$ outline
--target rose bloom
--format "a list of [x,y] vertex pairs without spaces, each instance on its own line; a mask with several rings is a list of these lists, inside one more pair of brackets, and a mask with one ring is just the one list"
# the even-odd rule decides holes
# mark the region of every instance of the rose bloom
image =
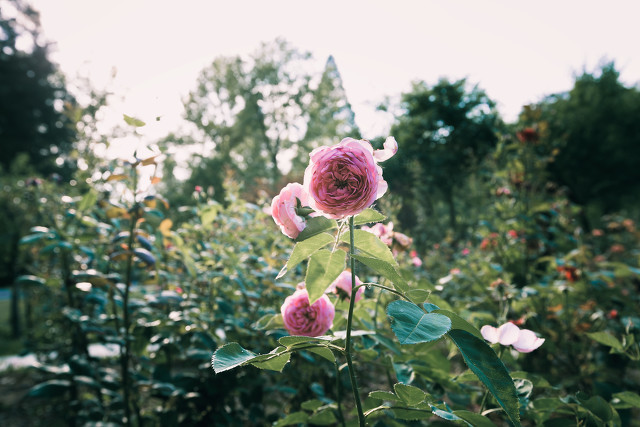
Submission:
[[296,213],[297,200],[298,198],[303,206],[307,205],[308,201],[308,197],[302,185],[298,183],[290,183],[285,186],[277,196],[273,199],[271,207],[271,213],[274,220],[280,227],[282,232],[294,240],[305,227],[306,223],[305,219]]
[[397,144],[392,136],[385,141],[383,150],[374,151],[369,141],[345,138],[339,144],[332,146],[324,146],[314,149],[310,154],[310,162],[304,173],[304,186],[309,196],[309,206],[326,217],[334,219],[340,219],[357,214],[369,207],[386,192],[388,186],[382,175],[382,170],[378,163],[391,157],[397,150]]
[[327,296],[323,295],[312,305],[309,304],[309,296],[306,289],[297,289],[294,294],[286,298],[281,308],[281,312],[284,325],[291,335],[316,337],[324,334],[332,325],[335,314],[335,308]]
[[[345,269],[338,277],[329,287],[327,290],[328,293],[334,293],[342,299],[350,299],[352,291],[352,282],[351,271]],[[357,302],[361,299],[364,292],[364,287],[360,287],[356,292],[355,302]],[[362,285],[362,281],[356,276],[355,278],[356,286]]]

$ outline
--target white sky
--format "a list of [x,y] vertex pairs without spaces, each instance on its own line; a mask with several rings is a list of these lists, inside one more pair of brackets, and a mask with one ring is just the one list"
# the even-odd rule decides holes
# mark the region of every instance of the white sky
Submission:
[[[385,136],[389,125],[388,117],[374,112],[375,105],[386,95],[396,96],[410,88],[411,80],[422,80],[433,85],[441,76],[453,79],[466,78],[472,83],[478,83],[498,105],[505,120],[514,121],[523,104],[538,101],[543,95],[571,89],[574,75],[585,68],[591,72],[602,59],[615,60],[625,83],[636,84],[640,79],[640,24],[640,2],[614,0],[604,1],[480,1],[476,0],[422,1],[325,0],[321,2],[297,0],[220,1],[110,0],[30,0],[40,13],[45,36],[55,42],[53,59],[71,79],[79,72],[88,73],[98,88],[105,85],[114,66],[118,71],[111,88],[125,100],[112,104],[112,110],[119,118],[123,113],[143,119],[149,124],[145,131],[149,138],[162,136],[178,128],[183,111],[181,100],[195,85],[197,74],[217,56],[251,53],[262,43],[282,36],[298,49],[310,51],[321,65],[332,53],[342,75],[345,88],[364,138]],[[160,122],[153,121],[156,116],[163,116]]]

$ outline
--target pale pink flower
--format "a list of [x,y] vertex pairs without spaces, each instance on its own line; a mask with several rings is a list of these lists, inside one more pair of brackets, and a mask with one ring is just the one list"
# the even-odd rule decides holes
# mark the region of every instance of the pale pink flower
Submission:
[[382,162],[387,160],[397,153],[398,145],[394,137],[390,136],[386,138],[386,139],[383,145],[384,149],[380,150],[374,150],[374,156],[378,162]]
[[303,207],[308,204],[308,197],[302,185],[298,183],[290,183],[282,189],[280,193],[273,199],[271,207],[271,213],[276,224],[280,226],[282,232],[289,237],[295,239],[305,227],[306,223],[305,219],[296,213],[297,199],[299,199]]
[[[341,297],[349,300],[352,292],[352,282],[351,271],[345,269],[338,277],[328,288],[327,291],[329,293],[334,293]],[[356,292],[355,302],[357,302],[361,299],[364,292],[364,287],[360,287]],[[362,285],[362,281],[356,276],[355,278],[356,286]]]
[[393,241],[394,232],[393,231],[393,223],[389,221],[388,225],[381,223],[375,223],[372,227],[364,226],[361,227],[362,230],[367,231],[377,236],[384,243],[389,246],[391,246]]
[[470,251],[469,248],[464,248],[461,252],[462,255],[465,256],[469,255]]
[[393,238],[398,242],[398,244],[405,248],[408,248],[412,243],[412,238],[409,237],[402,233],[396,232],[393,234]]
[[316,337],[324,334],[332,325],[335,314],[335,308],[327,296],[323,295],[312,305],[309,304],[309,296],[306,289],[297,289],[294,294],[286,298],[281,308],[281,312],[284,325],[291,335],[306,336]]
[[419,257],[415,256],[416,257],[412,257],[412,264],[416,267],[421,267],[423,263],[422,261]]
[[[388,185],[382,175],[382,170],[374,156],[373,148],[368,141],[345,138],[340,143],[333,146],[324,146],[314,149],[310,154],[310,162],[304,173],[304,186],[309,196],[309,206],[326,217],[334,219],[339,219],[358,214],[370,206],[387,191]],[[386,154],[380,154],[379,158],[388,158]]]
[[512,344],[514,348],[519,352],[524,353],[528,353],[538,348],[544,343],[545,339],[538,338],[534,332],[526,329],[521,329],[519,335],[518,340]]
[[521,329],[513,323],[508,322],[497,328],[487,325],[483,326],[480,331],[483,337],[492,344],[499,343],[502,345],[512,345],[514,349],[522,353],[527,353],[532,351],[541,346],[545,340],[537,337],[534,332],[526,329]]

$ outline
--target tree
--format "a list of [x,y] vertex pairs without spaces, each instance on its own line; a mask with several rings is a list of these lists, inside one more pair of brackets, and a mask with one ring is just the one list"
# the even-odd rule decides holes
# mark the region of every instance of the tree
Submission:
[[186,143],[213,146],[212,153],[204,150],[188,181],[189,191],[196,185],[215,188],[215,198],[222,202],[224,198],[222,184],[228,168],[242,184],[246,195],[254,194],[256,188],[261,187],[273,191],[281,186],[278,182],[287,169],[287,159],[290,159],[291,174],[300,175],[307,162],[310,149],[329,140],[333,142],[340,133],[358,134],[335,62],[330,57],[321,78],[314,71],[311,54],[295,49],[282,39],[263,45],[247,59],[239,56],[217,58],[199,76],[196,89],[190,93],[185,103],[185,118],[194,126],[192,135],[179,138]]
[[[26,153],[38,171],[45,174],[55,172],[60,173],[64,172],[58,159],[70,149],[75,139],[75,128],[73,120],[65,114],[65,106],[69,107],[74,104],[74,98],[66,91],[64,78],[53,63],[48,58],[49,46],[43,43],[42,39],[38,13],[21,0],[4,0],[0,5],[0,144],[3,154],[0,158],[0,164],[6,171],[17,156],[21,153]],[[72,165],[67,164],[67,172]]]
[[640,157],[640,93],[637,87],[625,87],[619,80],[619,75],[613,63],[605,64],[597,73],[584,73],[576,78],[574,86],[569,92],[548,97],[536,107],[541,110],[541,120],[548,125],[547,137],[556,154],[549,166],[550,178],[566,187],[572,201],[596,210],[599,214],[611,212],[621,208],[625,199],[633,200],[640,190],[640,169],[637,162]]
[[413,227],[417,219],[414,215],[418,204],[428,215],[433,214],[434,195],[439,195],[448,207],[449,226],[453,231],[457,230],[457,212],[455,202],[456,192],[462,187],[469,175],[475,171],[480,161],[490,152],[497,142],[497,132],[500,122],[494,103],[477,85],[469,89],[465,79],[453,82],[443,79],[431,88],[424,82],[414,83],[411,91],[402,95],[401,101],[402,113],[397,119],[391,130],[401,147],[397,154],[385,164],[385,174],[392,190],[402,197],[403,205],[400,220],[404,217],[405,227]]
[[[306,132],[301,145],[307,152],[318,146],[336,144],[336,136],[341,138],[348,136],[360,139],[360,132],[355,122],[355,115],[349,103],[343,86],[342,79],[333,56],[329,56],[317,88],[312,92],[313,96],[307,109],[308,121]],[[301,155],[294,158],[294,165],[304,167],[309,159],[305,156]]]

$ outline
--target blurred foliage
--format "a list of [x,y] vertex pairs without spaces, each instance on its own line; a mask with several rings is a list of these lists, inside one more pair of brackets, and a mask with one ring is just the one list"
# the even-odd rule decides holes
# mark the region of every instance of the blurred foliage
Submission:
[[22,0],[4,0],[0,8],[0,145],[3,153],[0,162],[4,174],[20,153],[28,154],[30,162],[38,172],[45,174],[55,172],[69,178],[75,164],[65,161],[65,155],[69,152],[76,137],[76,131],[73,120],[66,113],[74,107],[75,100],[67,90],[64,76],[58,71],[57,66],[49,60],[49,46],[43,41],[38,13]]

